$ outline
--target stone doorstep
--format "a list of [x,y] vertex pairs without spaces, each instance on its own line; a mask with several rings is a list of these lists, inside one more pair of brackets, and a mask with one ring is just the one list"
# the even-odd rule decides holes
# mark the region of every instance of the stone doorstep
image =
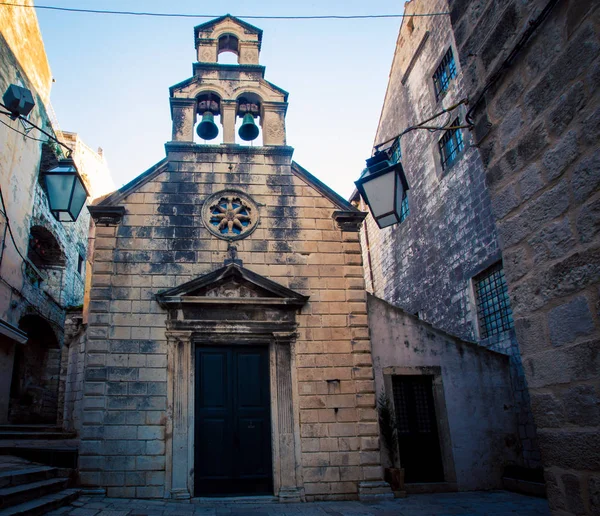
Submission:
[[502,480],[504,488],[508,491],[514,492],[526,495],[534,496],[542,498],[547,498],[546,489],[546,485],[542,483],[523,480],[505,477]]
[[[279,498],[275,496],[238,496],[236,497],[203,497],[191,498],[190,501],[192,504],[209,506],[213,505],[250,504],[254,504],[258,505],[279,503]],[[172,500],[175,501],[181,502],[181,500]]]

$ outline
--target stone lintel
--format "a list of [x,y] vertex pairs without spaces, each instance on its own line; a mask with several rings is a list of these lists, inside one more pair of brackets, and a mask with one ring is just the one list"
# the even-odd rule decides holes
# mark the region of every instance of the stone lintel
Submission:
[[125,213],[125,207],[121,206],[88,206],[88,210],[96,225],[115,226],[120,223]]
[[339,228],[343,231],[354,232],[358,232],[361,226],[363,221],[367,217],[367,212],[355,211],[336,211],[332,213],[332,217],[336,222]]

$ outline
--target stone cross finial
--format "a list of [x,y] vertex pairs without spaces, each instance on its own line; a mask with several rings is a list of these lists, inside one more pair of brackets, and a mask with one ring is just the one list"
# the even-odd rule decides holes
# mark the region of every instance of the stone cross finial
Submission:
[[234,263],[234,264],[242,266],[243,265],[243,261],[237,258],[237,246],[233,245],[230,243],[228,247],[227,254],[228,257],[224,260],[224,265],[228,265]]

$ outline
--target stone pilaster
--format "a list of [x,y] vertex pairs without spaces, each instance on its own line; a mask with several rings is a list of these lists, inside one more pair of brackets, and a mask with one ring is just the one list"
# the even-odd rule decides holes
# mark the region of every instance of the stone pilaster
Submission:
[[172,141],[182,141],[193,142],[193,132],[196,119],[196,99],[170,98],[172,122]]
[[[189,473],[191,468],[189,463],[190,455],[189,436],[193,429],[188,416],[190,410],[189,395],[192,351],[191,332],[168,332],[166,336],[168,344],[167,361],[167,369],[170,373],[167,378],[167,440],[166,447],[167,457],[166,464],[167,476],[171,479],[170,490],[170,496],[175,499],[183,500],[191,498]],[[169,443],[168,435],[172,436]]]
[[236,116],[237,102],[234,100],[221,100],[221,121],[223,129],[223,143],[228,144],[235,144],[235,132]]
[[263,102],[263,113],[261,119],[263,141],[263,145],[267,146],[274,145],[286,145],[285,115],[287,107],[287,103],[277,102]]

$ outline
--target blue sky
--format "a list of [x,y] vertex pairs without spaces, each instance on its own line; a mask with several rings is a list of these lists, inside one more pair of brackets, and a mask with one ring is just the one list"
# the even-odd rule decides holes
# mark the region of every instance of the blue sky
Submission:
[[[168,87],[191,76],[195,57],[193,27],[207,19],[179,18],[154,18],[57,12],[37,9],[37,14],[55,83],[52,92],[52,102],[62,129],[79,133],[89,146],[103,148],[117,186],[126,183],[164,157],[164,144],[171,136]],[[321,20],[299,21],[247,20],[264,30],[260,64],[266,66],[266,79],[290,92],[287,119],[288,144],[295,148],[294,159],[346,198],[371,152],[401,19],[376,19],[372,20]],[[232,1],[212,3],[183,0],[168,2],[156,0],[42,0],[35,4],[82,8],[213,14],[297,15],[402,13],[404,1],[335,0],[299,3],[259,0],[252,2]]]

